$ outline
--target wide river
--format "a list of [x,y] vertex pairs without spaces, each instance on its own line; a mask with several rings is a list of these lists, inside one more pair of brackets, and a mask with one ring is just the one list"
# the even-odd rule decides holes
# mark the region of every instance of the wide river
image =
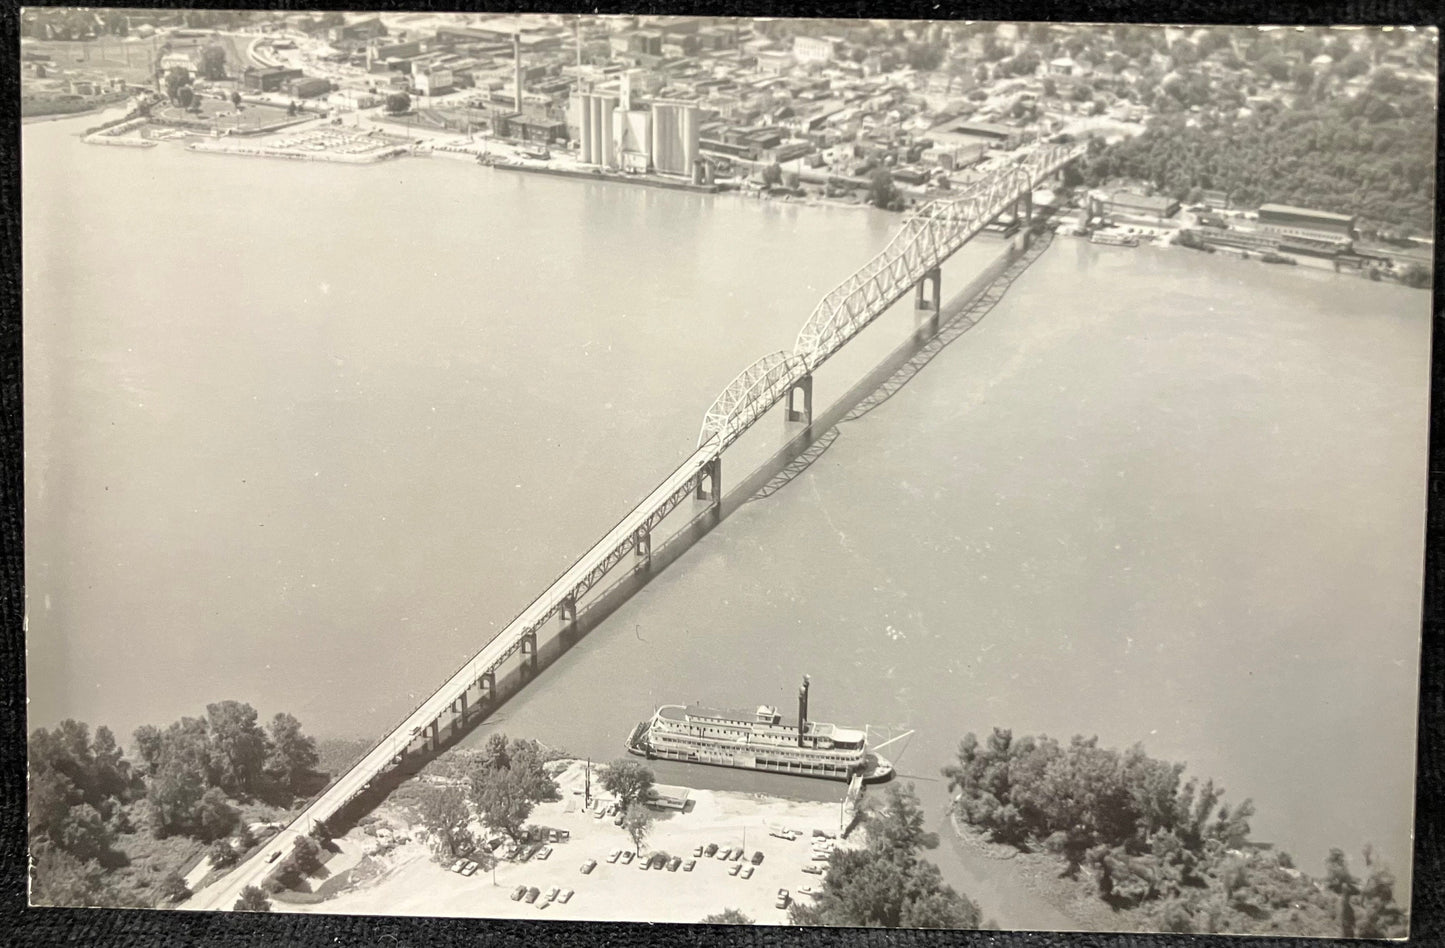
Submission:
[[[887,243],[896,216],[513,174],[440,158],[348,167],[82,145],[84,119],[26,125],[22,134],[29,714],[32,728],[71,716],[127,735],[229,697],[296,714],[317,735],[377,736],[406,713],[691,452],[705,407],[746,363],[791,341],[819,296]],[[1317,872],[1330,845],[1355,853],[1371,841],[1408,880],[1412,817],[1430,333],[1428,294],[1325,273],[1172,250],[1107,248],[1059,237],[988,316],[874,410],[839,425],[829,449],[784,487],[739,508],[500,711],[496,726],[604,760],[617,756],[629,728],[661,702],[772,703],[791,713],[800,676],[812,675],[814,718],[916,733],[887,748],[941,829],[948,790],[938,773],[966,731],[1092,735],[1178,761],[1258,804],[1255,832]],[[864,333],[819,375],[820,409],[904,340],[912,327],[911,300]],[[947,842],[934,854],[948,877],[1007,927],[1058,924],[997,888]],[[838,798],[839,784],[668,765],[662,780]],[[762,462],[786,437],[777,409],[727,455],[725,484]],[[944,268],[946,296],[1001,250],[996,238],[979,238]]]

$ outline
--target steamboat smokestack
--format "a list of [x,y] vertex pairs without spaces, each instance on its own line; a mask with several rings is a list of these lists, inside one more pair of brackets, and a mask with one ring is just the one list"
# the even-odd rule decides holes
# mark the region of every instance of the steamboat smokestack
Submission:
[[515,109],[517,113],[522,113],[523,81],[521,54],[520,31],[514,34],[514,68],[515,90]]
[[809,679],[805,674],[798,695],[798,744],[802,746],[807,723]]

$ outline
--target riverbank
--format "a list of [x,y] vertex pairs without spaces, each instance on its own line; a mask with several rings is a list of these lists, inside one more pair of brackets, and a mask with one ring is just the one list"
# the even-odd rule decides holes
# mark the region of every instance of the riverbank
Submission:
[[671,180],[652,175],[621,175],[589,170],[559,168],[540,164],[498,162],[490,166],[498,169],[581,179],[585,180],[640,185],[670,190],[688,191],[698,193],[718,193],[718,185],[702,185],[680,180]]
[[[555,762],[561,800],[537,806],[528,823],[568,831],[570,839],[553,845],[550,858],[519,863],[503,861],[491,870],[463,878],[431,859],[424,832],[409,812],[390,802],[377,811],[378,822],[355,829],[340,841],[343,852],[369,852],[346,863],[350,879],[331,897],[305,904],[275,900],[272,910],[280,912],[671,922],[697,922],[708,915],[734,907],[763,924],[787,924],[787,911],[775,906],[779,887],[796,894],[801,886],[820,886],[820,876],[803,872],[813,828],[837,834],[839,809],[836,803],[797,801],[757,794],[689,788],[685,810],[654,810],[655,822],[642,854],[665,853],[696,860],[693,871],[640,870],[638,860],[607,862],[612,850],[632,850],[626,832],[584,806],[585,763],[577,759]],[[692,855],[696,848],[709,845],[746,850],[748,866],[754,853],[764,854],[748,880],[729,872],[736,863]],[[535,904],[510,899],[511,890],[521,885],[538,887],[544,894]],[[552,887],[575,889],[570,901],[545,904],[545,893]],[[802,834],[793,842],[769,835],[771,829],[787,827]],[[611,802],[610,795],[600,794],[595,772],[592,781],[593,798]],[[595,859],[596,867],[584,875],[581,865]],[[378,823],[386,828],[378,840]]]

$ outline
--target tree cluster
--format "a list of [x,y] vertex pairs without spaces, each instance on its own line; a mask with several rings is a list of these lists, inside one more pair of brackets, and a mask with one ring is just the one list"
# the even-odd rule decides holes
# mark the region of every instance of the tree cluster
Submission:
[[508,740],[503,733],[494,733],[489,737],[470,779],[469,798],[478,815],[486,825],[503,832],[515,842],[520,842],[523,825],[537,804],[561,799],[556,782],[544,770],[545,758],[543,748],[534,741],[523,739]]
[[[1087,867],[1100,897],[1118,909],[1137,909],[1150,920],[1149,927],[1174,932],[1319,935],[1340,933],[1350,897],[1333,898],[1318,883],[1296,870],[1287,855],[1250,845],[1251,800],[1231,807],[1222,803],[1223,791],[1211,781],[1183,780],[1184,765],[1150,758],[1138,744],[1124,752],[1099,747],[1096,739],[1074,738],[1067,746],[1045,736],[1014,739],[1010,730],[996,728],[984,743],[969,733],[960,744],[956,762],[945,768],[959,819],[989,832],[995,840],[1024,848],[1041,847],[1063,856],[1072,875]],[[1376,867],[1368,882],[1355,891],[1370,891],[1371,930],[1404,932],[1403,912],[1393,902],[1393,879],[1383,867]]]
[[290,798],[317,778],[314,769],[318,761],[314,739],[303,735],[299,722],[290,714],[276,713],[265,730],[258,724],[257,713],[249,704],[228,700],[208,705],[206,718],[183,718],[162,731],[148,724],[137,729],[133,738],[147,777],[146,799],[149,806],[153,832],[160,837],[182,833],[208,842],[228,835],[237,823],[237,813],[226,800],[258,796]]
[[1245,116],[1205,114],[1204,120],[1187,119],[1180,110],[1211,94],[1207,84],[1197,89],[1191,80],[1173,77],[1159,94],[1177,99],[1172,112],[1158,117],[1141,135],[1115,144],[1087,163],[1085,178],[1090,187],[1117,176],[1149,181],[1161,191],[1182,199],[1195,187],[1224,190],[1237,206],[1255,206],[1268,201],[1358,215],[1368,224],[1430,232],[1435,195],[1433,121],[1435,106],[1428,90],[1381,68],[1372,74],[1368,87],[1357,95],[1325,102],[1300,101],[1294,109],[1279,111],[1265,106]]
[[920,852],[938,846],[938,835],[925,831],[923,811],[911,786],[902,790],[895,784],[888,787],[881,809],[867,816],[867,844],[865,848],[839,850],[830,858],[821,893],[812,904],[794,903],[789,912],[793,924],[860,927],[978,929],[982,922],[978,906],[943,882],[938,867],[920,857]]
[[126,856],[115,847],[117,835],[130,830],[125,805],[141,794],[141,785],[107,727],[98,727],[92,737],[86,724],[66,719],[53,732],[42,728],[32,733],[28,748],[29,782],[28,830],[34,865],[32,900],[41,905],[116,905],[116,895],[103,879],[105,870],[126,864]]

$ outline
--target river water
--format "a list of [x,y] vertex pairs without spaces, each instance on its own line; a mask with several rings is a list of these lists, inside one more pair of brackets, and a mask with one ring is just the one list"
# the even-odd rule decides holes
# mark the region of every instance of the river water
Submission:
[[[691,452],[706,405],[755,356],[787,347],[818,297],[886,243],[897,218],[870,210],[826,209],[522,175],[436,158],[354,168],[82,145],[83,118],[23,128],[28,676],[32,727],[71,716],[127,734],[229,697],[296,714],[313,734],[371,737],[398,720]],[[874,410],[839,425],[827,450],[783,487],[736,510],[499,712],[495,726],[605,760],[657,702],[792,705],[800,676],[812,675],[814,718],[916,733],[887,749],[941,827],[948,792],[938,774],[965,731],[1098,735],[1107,746],[1137,742],[1257,803],[1256,833],[1317,870],[1328,847],[1375,845],[1408,880],[1425,493],[1429,310],[1424,292],[1168,249],[1104,248],[1060,237],[988,316]],[[911,300],[874,325],[819,374],[817,400],[826,405],[909,335]],[[935,853],[947,876],[1007,927],[1058,923],[1001,891],[947,844]],[[837,799],[839,785],[669,764],[660,780]],[[787,437],[775,410],[727,454],[726,484],[765,460]],[[946,297],[1001,250],[996,238],[979,238],[944,268]]]

